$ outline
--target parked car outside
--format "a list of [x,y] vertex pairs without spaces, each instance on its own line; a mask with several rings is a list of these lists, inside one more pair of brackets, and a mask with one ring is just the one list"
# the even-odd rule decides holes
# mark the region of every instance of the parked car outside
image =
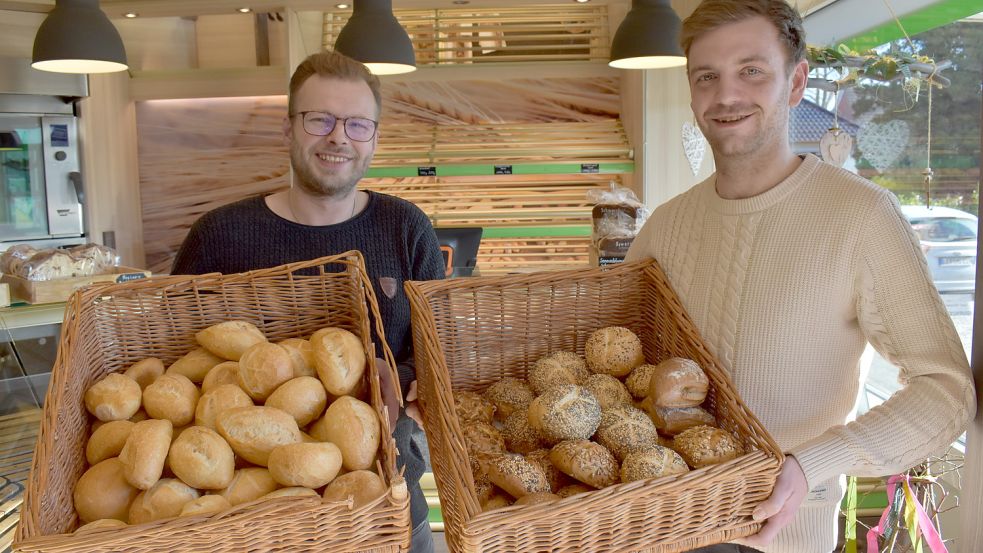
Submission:
[[927,260],[933,281],[940,293],[972,292],[975,288],[978,220],[976,216],[961,210],[939,206],[927,207],[923,205],[902,205],[902,212],[920,239],[921,248]]

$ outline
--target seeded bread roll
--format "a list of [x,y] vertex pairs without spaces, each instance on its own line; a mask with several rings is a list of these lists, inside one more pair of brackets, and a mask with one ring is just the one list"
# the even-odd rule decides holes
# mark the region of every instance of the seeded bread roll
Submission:
[[279,345],[267,342],[262,342],[253,345],[246,349],[239,358],[239,365],[237,374],[239,386],[255,401],[260,402],[265,401],[274,390],[284,383],[293,378],[293,363],[287,351]]
[[232,481],[229,486],[215,493],[227,499],[232,506],[257,499],[275,490],[279,487],[267,468],[258,467],[249,467],[236,470]]
[[678,357],[668,359],[658,364],[654,370],[650,380],[649,395],[654,405],[662,407],[692,407],[699,406],[704,400],[708,391],[709,383],[708,377],[695,361]]
[[184,504],[181,509],[179,516],[192,516],[209,514],[223,511],[227,509],[231,508],[232,504],[224,497],[219,495],[205,495]]
[[326,485],[332,481],[337,475],[342,466],[342,452],[334,443],[324,443],[300,443],[284,445],[276,448],[270,453],[268,463],[270,472],[278,483],[284,486],[299,486],[309,488],[318,488]]
[[484,393],[484,397],[490,401],[496,408],[494,416],[498,421],[503,421],[517,409],[527,408],[535,397],[532,390],[525,381],[511,377],[505,377],[487,388]]
[[547,492],[539,492],[524,496],[516,500],[515,505],[534,505],[538,504],[551,503],[563,499],[558,495]]
[[208,373],[216,366],[222,363],[224,359],[213,354],[204,348],[200,347],[191,350],[168,367],[165,374],[180,374],[185,376],[193,382],[198,383],[202,382]]
[[317,373],[315,367],[311,342],[300,338],[289,338],[276,343],[289,353],[293,364],[295,377],[306,376],[317,377]]
[[131,378],[119,373],[110,373],[87,389],[84,395],[84,400],[87,410],[100,421],[127,420],[141,408],[141,389],[139,384]]
[[209,327],[195,334],[195,338],[199,344],[214,354],[226,360],[239,361],[243,353],[252,345],[267,341],[265,335],[254,325],[245,321],[238,320],[223,322]]
[[505,452],[506,448],[504,438],[499,430],[491,424],[479,422],[467,423],[462,429],[464,441],[468,451],[472,472],[477,473],[482,472],[481,463],[485,458],[496,456]]
[[160,478],[171,442],[173,427],[169,420],[148,419],[137,423],[131,428],[130,433],[120,453],[119,458],[124,467],[124,474],[127,480],[132,486],[144,490],[150,489]]
[[659,444],[657,430],[647,414],[630,405],[624,405],[616,408],[602,411],[601,421],[596,434],[596,441],[611,451],[619,461],[623,461],[628,454]]
[[539,466],[529,461],[522,455],[507,453],[489,460],[485,467],[489,479],[497,486],[514,497],[518,498],[532,493],[543,492],[550,492],[549,483],[545,474]]
[[516,410],[505,420],[501,432],[508,450],[514,453],[524,454],[540,448],[544,445],[537,430],[530,425],[528,417],[528,409]]
[[141,491],[130,484],[125,477],[123,463],[117,458],[113,457],[105,460],[88,469],[78,480],[73,493],[74,505],[82,521],[86,523],[109,518],[124,521],[128,520],[128,512],[130,505]]
[[147,358],[136,363],[127,368],[123,374],[135,380],[142,389],[151,383],[164,373],[164,366],[162,361],[157,358]]
[[126,420],[106,422],[91,434],[86,445],[86,459],[91,467],[106,459],[118,456],[124,445],[135,423]]
[[732,435],[721,429],[708,426],[697,426],[686,430],[676,436],[673,441],[673,447],[682,457],[691,468],[696,469],[732,460],[743,454],[743,447]]
[[579,439],[588,439],[594,434],[600,422],[601,412],[600,404],[594,396],[583,388],[575,385],[564,385],[547,392],[537,398],[530,404],[528,416],[530,425],[537,430],[546,442],[551,445],[564,440]]
[[240,388],[236,385],[230,384],[223,384],[201,396],[196,406],[195,415],[195,424],[216,430],[216,420],[223,411],[238,407],[249,407],[254,405],[250,397]]
[[298,486],[291,486],[293,487],[281,488],[269,493],[261,497],[261,499],[269,499],[281,497],[319,497],[320,495],[316,490],[309,488]]
[[294,419],[288,414],[276,408],[255,406],[229,409],[219,414],[216,420],[217,431],[229,444],[237,455],[256,465],[267,467],[269,454],[275,448],[282,445],[301,442],[300,431]]
[[629,482],[651,478],[655,478],[686,473],[689,469],[686,463],[678,453],[669,448],[660,446],[652,446],[652,447],[631,453],[623,461],[620,473],[622,482]]
[[368,404],[350,396],[343,396],[334,401],[326,410],[323,417],[310,426],[309,433],[318,440],[335,444],[341,451],[344,468],[352,471],[372,468],[381,442],[381,423],[375,410]]
[[566,351],[557,351],[551,354],[539,359],[530,370],[528,375],[529,383],[536,395],[540,395],[553,388],[566,384],[582,385],[584,381],[590,374],[585,361],[577,354]]
[[230,484],[234,475],[234,457],[233,450],[223,438],[214,430],[201,426],[193,426],[184,430],[172,443],[168,455],[168,462],[174,474],[184,482],[196,488],[205,489],[223,489]]
[[509,506],[513,503],[514,499],[504,493],[496,490],[487,500],[481,503],[482,513]]
[[585,344],[585,356],[588,367],[592,372],[600,374],[607,374],[617,377],[623,377],[627,375],[635,368],[644,362],[642,345],[638,337],[628,328],[613,326],[600,329],[592,333],[588,338]]
[[213,390],[222,385],[230,384],[238,387],[239,383],[238,376],[238,371],[239,363],[234,361],[224,361],[211,368],[204,378],[201,383],[201,393],[205,394]]
[[492,423],[494,418],[495,409],[495,405],[482,396],[474,392],[463,390],[454,391],[455,410],[462,424],[473,421],[479,422]]
[[186,426],[194,420],[195,412],[200,393],[194,383],[184,375],[173,373],[166,373],[143,390],[143,406],[151,418],[168,420],[176,427]]
[[715,426],[717,421],[711,414],[701,407],[660,407],[650,404],[648,406],[648,414],[655,426],[661,433],[671,437],[693,427],[702,425]]
[[74,531],[80,534],[102,529],[111,528],[116,528],[128,526],[126,522],[116,519],[100,519],[84,524]]
[[315,368],[318,376],[328,393],[338,396],[354,394],[361,384],[366,368],[367,356],[361,340],[354,334],[344,329],[331,327],[319,330],[313,334],[310,340]]
[[597,488],[602,488],[616,483],[619,478],[619,464],[611,452],[599,444],[586,440],[569,440],[560,443],[552,448],[550,458],[554,465],[566,474],[581,482]]
[[295,418],[299,427],[305,426],[322,415],[327,403],[327,394],[320,380],[311,376],[295,377],[280,386],[266,399],[265,405],[283,410]]
[[484,472],[480,471],[476,474],[473,474],[476,493],[476,496],[480,504],[489,500],[496,489]]
[[572,482],[570,478],[555,466],[550,459],[550,449],[540,449],[524,454],[527,460],[541,468],[546,476],[551,490],[555,493],[556,491]]
[[649,364],[643,364],[633,369],[625,382],[626,386],[633,397],[639,400],[646,398],[649,394],[650,380],[655,369],[655,365]]
[[200,497],[200,492],[177,479],[167,478],[159,480],[153,487],[139,495],[130,506],[129,515],[129,523],[134,524],[140,524],[161,519],[179,516],[184,505]]
[[577,483],[571,484],[558,489],[555,493],[562,498],[564,498],[583,493],[596,490],[597,489],[579,482]]
[[325,501],[347,501],[348,497],[353,497],[353,508],[357,509],[375,500],[388,491],[382,479],[376,473],[366,470],[357,470],[342,475],[334,479],[325,489],[322,496]]
[[583,385],[584,389],[593,394],[598,401],[602,410],[608,409],[624,405],[630,405],[632,402],[632,397],[625,385],[619,380],[612,376],[604,374],[593,374],[586,379]]

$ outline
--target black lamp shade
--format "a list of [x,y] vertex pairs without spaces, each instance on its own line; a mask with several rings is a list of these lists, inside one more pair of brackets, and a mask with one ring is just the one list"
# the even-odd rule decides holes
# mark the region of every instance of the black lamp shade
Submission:
[[609,65],[620,68],[631,69],[643,69],[674,67],[686,64],[686,59],[678,43],[681,27],[681,21],[670,5],[669,0],[633,0],[631,9],[616,31],[611,47]]
[[393,74],[410,72],[416,70],[415,55],[412,43],[408,35],[392,13],[392,0],[353,0],[353,14],[339,34],[334,45],[334,50],[364,63],[373,74]]
[[38,29],[33,48],[33,67],[41,70],[68,73],[101,73],[127,70],[125,49],[120,35],[108,18],[99,8],[97,0],[56,0],[56,5]]

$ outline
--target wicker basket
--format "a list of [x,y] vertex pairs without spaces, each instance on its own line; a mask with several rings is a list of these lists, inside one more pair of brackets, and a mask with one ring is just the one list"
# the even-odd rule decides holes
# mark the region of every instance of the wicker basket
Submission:
[[[124,284],[90,287],[74,294],[68,303],[57,356],[44,409],[42,424],[15,542],[14,550],[28,552],[137,552],[186,551],[219,552],[272,551],[395,552],[408,550],[410,534],[409,500],[405,480],[396,472],[394,440],[383,438],[381,464],[390,491],[377,500],[355,511],[346,503],[322,503],[319,498],[287,498],[243,504],[214,515],[184,517],[76,536],[68,533],[79,525],[73,506],[73,487],[85,469],[85,448],[90,420],[83,403],[83,392],[99,378],[152,355],[169,364],[195,346],[195,331],[229,319],[247,320],[258,326],[271,341],[306,336],[325,326],[343,327],[360,337],[367,352],[373,352],[372,336],[383,336],[376,300],[358,251],[345,254],[241,274],[159,277]],[[368,363],[372,403],[381,417],[384,438],[390,436],[389,422],[383,411],[378,372],[374,363]],[[393,381],[398,382],[391,352],[384,348]]]
[[[783,459],[781,450],[740,400],[718,360],[708,351],[657,262],[649,260],[602,269],[574,270],[524,275],[407,283],[413,314],[414,340],[424,421],[444,518],[447,541],[456,552],[625,551],[675,552],[730,540],[755,533],[761,525],[751,520],[752,509],[770,494]],[[678,355],[696,360],[707,372],[712,386],[704,407],[714,413],[722,426],[737,435],[748,453],[734,460],[680,476],[622,484],[543,505],[515,506],[481,513],[460,424],[454,409],[453,395],[456,390],[480,391],[504,376],[526,378],[526,369],[542,356],[556,350],[582,351],[590,332],[608,325],[627,326],[640,336],[649,364]]]

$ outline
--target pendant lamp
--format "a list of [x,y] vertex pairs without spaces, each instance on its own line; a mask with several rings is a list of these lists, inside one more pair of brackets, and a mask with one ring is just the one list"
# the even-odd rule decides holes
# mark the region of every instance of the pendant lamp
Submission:
[[391,0],[353,0],[353,14],[339,34],[334,45],[334,50],[364,63],[373,74],[380,75],[406,73],[416,70],[415,57],[412,42],[393,14]]
[[686,59],[678,43],[681,27],[681,21],[672,8],[668,0],[632,0],[632,8],[619,26],[612,41],[609,66],[626,69],[641,69],[664,68],[680,66],[686,64]]
[[40,70],[65,73],[105,73],[127,70],[125,49],[120,35],[108,18],[99,8],[98,0],[56,0],[55,6],[38,29],[33,46],[33,67]]

